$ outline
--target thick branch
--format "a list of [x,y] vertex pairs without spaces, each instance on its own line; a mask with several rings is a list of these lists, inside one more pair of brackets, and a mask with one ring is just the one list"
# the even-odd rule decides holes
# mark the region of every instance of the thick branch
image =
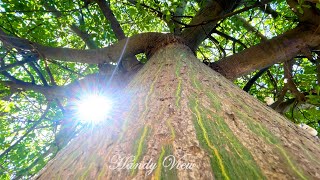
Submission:
[[274,38],[247,49],[237,54],[230,56],[219,61],[215,63],[211,64],[211,67],[225,76],[229,79],[234,79],[241,76],[249,73],[253,71],[258,70],[263,68],[286,60],[291,59],[301,52],[304,48],[314,48],[320,44],[320,30],[314,26],[300,25],[294,29]]
[[85,76],[82,80],[77,80],[67,85],[61,86],[43,86],[30,83],[26,82],[16,79],[6,72],[1,73],[10,79],[10,81],[0,81],[3,85],[12,88],[12,89],[29,90],[40,93],[44,95],[49,99],[62,98],[75,98],[75,95],[82,91],[86,91],[85,87],[94,87],[99,89],[103,89],[106,92],[110,91],[111,93],[117,90],[121,91],[130,81],[133,76],[136,72],[134,71],[123,73],[117,73],[109,72],[109,74],[92,74]]
[[45,96],[52,95],[56,95],[56,93],[54,87],[48,86],[43,86],[30,83],[25,82],[18,80],[19,81],[15,80],[17,81],[0,81],[0,83],[13,89],[17,89],[30,90],[37,92],[38,92],[45,95]]
[[115,44],[108,47],[97,49],[80,50],[76,49],[56,47],[50,47],[41,45],[22,38],[15,37],[8,35],[0,28],[0,40],[6,44],[7,44],[18,49],[33,51],[38,53],[44,58],[63,61],[74,62],[86,63],[91,64],[95,64],[111,62],[117,63],[125,46],[126,48],[123,53],[122,58],[126,58],[140,53],[147,52],[158,45],[154,42],[160,42],[166,39],[167,35],[166,34],[149,32],[151,33],[144,33],[132,36],[127,41],[127,38],[122,40]]
[[64,89],[63,87],[55,86],[43,86],[32,83],[22,81],[22,80],[17,79],[9,74],[8,72],[1,72],[1,74],[8,78],[11,81],[0,81],[3,85],[9,87],[14,90],[21,89],[19,90],[24,90],[28,91],[29,90],[40,93],[44,95],[48,98],[50,98],[52,99],[56,97],[64,97]]
[[234,10],[238,5],[239,4],[239,0],[227,0],[224,4],[220,4],[220,3],[214,0],[210,0],[195,16],[192,20],[189,25],[190,27],[185,29],[182,33],[182,37],[185,39],[187,44],[191,49],[195,50],[200,44],[209,34],[216,25],[219,20],[221,20],[222,19],[217,19],[213,21],[211,20],[221,15],[223,15]]

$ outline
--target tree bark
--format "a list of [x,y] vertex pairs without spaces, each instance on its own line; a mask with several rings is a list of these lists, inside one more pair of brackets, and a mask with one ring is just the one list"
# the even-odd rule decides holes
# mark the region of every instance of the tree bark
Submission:
[[[51,161],[47,165],[38,175],[36,179],[179,179],[320,179],[320,163],[316,160],[320,155],[320,142],[304,132],[288,120],[238,88],[225,78],[208,67],[195,58],[192,52],[187,46],[180,44],[171,44],[159,49],[133,79],[124,91],[118,96],[114,95],[118,101],[116,106],[105,123],[89,128],[81,133]],[[188,163],[194,165],[189,169],[174,167],[171,170],[163,166],[163,162],[169,163],[168,158],[170,154],[182,163]],[[129,165],[136,165],[149,162],[157,164],[152,172],[148,169],[130,169]],[[117,157],[128,158],[134,156],[127,162],[116,164]],[[115,167],[123,164],[128,166],[123,168]]]

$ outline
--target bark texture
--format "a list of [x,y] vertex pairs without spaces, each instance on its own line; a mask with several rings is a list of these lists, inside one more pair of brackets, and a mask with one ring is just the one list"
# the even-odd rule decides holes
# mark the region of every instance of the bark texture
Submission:
[[[320,179],[320,162],[316,160],[320,155],[320,142],[304,132],[296,126],[237,87],[225,78],[208,67],[195,58],[191,50],[182,44],[170,44],[156,52],[121,94],[118,105],[105,123],[93,128],[89,128],[81,133],[46,166],[35,179]],[[110,169],[117,165],[113,158],[117,156],[124,158],[134,156],[129,162],[133,165],[150,161],[157,164],[156,168],[148,175],[148,169],[132,169],[122,168]],[[175,167],[171,169],[165,168],[162,163],[170,154],[182,163],[191,163],[195,165],[187,170]]]

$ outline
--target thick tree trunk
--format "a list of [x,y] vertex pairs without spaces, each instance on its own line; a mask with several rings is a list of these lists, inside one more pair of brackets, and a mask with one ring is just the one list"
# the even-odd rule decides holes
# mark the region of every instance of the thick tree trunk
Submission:
[[[37,179],[168,179],[320,179],[320,162],[316,159],[320,158],[320,145],[319,141],[305,133],[296,126],[237,87],[220,75],[200,62],[186,46],[179,44],[171,44],[157,51],[135,77],[121,96],[127,98],[127,104],[122,101],[105,124],[85,131],[76,138],[64,149],[42,170]],[[169,155],[173,155],[179,164],[171,169],[164,166],[170,164]],[[142,166],[143,163],[154,163],[154,170],[149,166]],[[130,169],[139,164],[138,168]],[[118,162],[118,158],[125,158]]]

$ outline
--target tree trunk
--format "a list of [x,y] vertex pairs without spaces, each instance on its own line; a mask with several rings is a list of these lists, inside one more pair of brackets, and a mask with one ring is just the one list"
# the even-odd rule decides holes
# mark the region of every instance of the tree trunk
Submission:
[[[171,44],[159,49],[151,58],[130,83],[126,89],[119,97],[125,101],[119,99],[119,104],[105,124],[84,131],[56,156],[39,174],[37,179],[169,179],[320,179],[320,147],[319,141],[304,132],[280,115],[241,90],[219,74],[200,62],[187,47],[181,44]],[[170,166],[174,156],[177,164]]]

